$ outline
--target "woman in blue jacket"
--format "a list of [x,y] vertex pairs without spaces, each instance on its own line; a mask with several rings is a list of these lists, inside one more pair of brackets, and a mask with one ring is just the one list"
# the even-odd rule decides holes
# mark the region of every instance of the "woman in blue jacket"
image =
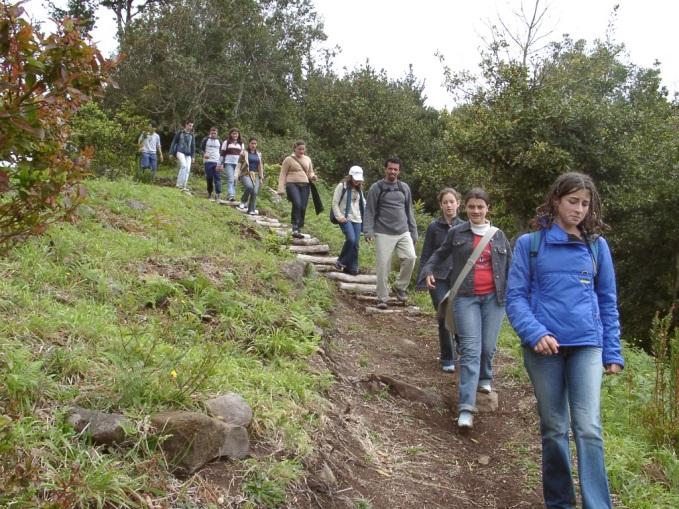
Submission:
[[493,375],[492,364],[500,328],[504,315],[506,282],[511,254],[507,238],[502,231],[492,226],[486,218],[490,203],[489,195],[482,189],[474,188],[465,194],[464,203],[465,211],[469,220],[454,227],[448,232],[442,245],[435,251],[421,270],[430,289],[436,289],[435,268],[440,266],[443,261],[452,255],[452,268],[448,282],[453,286],[476,248],[484,238],[490,239],[463,279],[454,300],[454,314],[460,350],[460,371],[458,389],[458,428],[469,429],[473,427],[473,415],[476,411],[476,392],[490,393]]
[[[461,196],[455,189],[446,187],[438,193],[437,198],[441,212],[441,216],[431,222],[427,230],[420,258],[420,268],[417,286],[419,290],[427,287],[424,280],[426,276],[422,270],[431,256],[442,244],[449,230],[463,222],[458,216],[458,212]],[[429,289],[430,295],[434,309],[438,310],[439,304],[450,289],[449,275],[452,269],[452,254],[432,270],[435,280],[435,289]],[[456,353],[451,332],[446,329],[444,318],[438,317],[438,331],[440,347],[440,364],[443,371],[452,373],[455,371]]]
[[590,177],[579,173],[567,173],[557,178],[533,221],[538,231],[521,236],[516,243],[507,289],[507,314],[523,345],[524,363],[533,385],[541,422],[543,491],[547,508],[576,508],[576,502],[569,448],[569,424],[574,434],[583,509],[611,508],[600,421],[600,396],[602,373],[615,374],[623,370],[614,269],[608,244],[599,235],[603,227],[600,197]]

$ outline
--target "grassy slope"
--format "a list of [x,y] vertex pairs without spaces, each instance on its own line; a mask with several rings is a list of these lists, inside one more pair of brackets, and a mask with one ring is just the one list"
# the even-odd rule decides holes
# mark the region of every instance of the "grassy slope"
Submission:
[[[316,326],[324,326],[333,291],[323,279],[307,279],[301,288],[280,277],[277,267],[284,255],[278,238],[248,239],[242,216],[233,210],[179,194],[175,189],[121,182],[89,182],[90,203],[82,209],[80,224],[54,226],[45,237],[31,240],[0,262],[0,413],[12,419],[0,418],[0,506],[27,507],[89,507],[93,505],[137,506],[144,497],[187,508],[197,492],[192,480],[180,484],[168,474],[153,439],[148,436],[145,415],[166,408],[196,408],[201,399],[220,392],[239,391],[252,405],[256,414],[251,431],[262,450],[271,451],[243,464],[240,494],[253,505],[276,506],[284,500],[286,485],[302,474],[301,460],[312,446],[309,436],[322,412],[322,390],[331,382],[326,376],[308,371],[305,363],[320,341]],[[623,376],[604,380],[604,418],[609,469],[613,488],[627,508],[679,508],[679,461],[669,450],[651,448],[645,437],[640,415],[654,376],[648,356],[627,349],[628,366]],[[109,454],[93,448],[62,424],[61,409],[72,402],[91,408],[123,412],[137,421],[130,448]],[[328,240],[336,253],[342,241],[336,226],[330,225],[325,212],[316,218],[310,210],[307,229]],[[515,336],[505,327],[500,344],[517,358],[516,376],[524,377]],[[362,266],[370,266],[375,257],[371,246],[361,245]],[[260,201],[259,209],[271,208],[285,218],[289,207]],[[413,296],[424,309],[430,309],[426,292]],[[203,506],[220,494],[202,493]],[[133,199],[145,205],[137,211]]]

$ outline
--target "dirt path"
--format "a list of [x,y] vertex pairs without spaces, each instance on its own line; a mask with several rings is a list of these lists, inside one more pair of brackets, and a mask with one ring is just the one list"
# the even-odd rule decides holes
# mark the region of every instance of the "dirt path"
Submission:
[[[333,329],[328,332],[322,357],[325,366],[334,373],[337,381],[328,395],[332,405],[322,430],[316,438],[317,450],[307,466],[308,471],[317,473],[307,480],[308,487],[306,507],[325,508],[517,508],[542,507],[539,468],[539,438],[530,388],[502,375],[508,361],[501,353],[496,356],[496,379],[493,386],[499,393],[499,410],[493,413],[477,416],[473,431],[460,434],[453,419],[457,399],[456,376],[444,373],[437,368],[438,343],[435,321],[432,316],[367,315],[362,304],[345,294],[339,294],[333,318]],[[427,404],[410,401],[390,393],[388,387],[370,378],[375,374],[387,374],[430,392],[434,401]]]

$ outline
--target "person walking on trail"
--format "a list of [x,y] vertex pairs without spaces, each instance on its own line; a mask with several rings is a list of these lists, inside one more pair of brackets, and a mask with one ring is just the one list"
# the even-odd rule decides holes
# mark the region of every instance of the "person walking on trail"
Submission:
[[346,238],[335,266],[339,270],[355,276],[359,273],[359,245],[362,226],[365,201],[362,190],[362,185],[364,180],[362,167],[353,165],[349,170],[348,176],[343,179],[335,188],[332,200],[332,214]]
[[203,155],[204,169],[207,186],[207,196],[209,201],[213,196],[214,191],[214,202],[221,203],[221,177],[223,169],[220,158],[220,151],[221,143],[218,137],[218,128],[212,127],[207,137],[203,138],[200,145],[200,149]]
[[398,179],[403,164],[399,158],[392,158],[385,161],[384,178],[371,186],[367,198],[363,225],[366,242],[375,241],[377,287],[377,308],[386,310],[388,299],[388,281],[392,256],[395,251],[400,264],[399,274],[392,288],[397,299],[402,302],[407,302],[406,289],[409,283],[416,261],[415,243],[419,240],[413,209],[411,191],[407,184]]
[[[431,256],[443,243],[448,232],[454,227],[464,222],[458,217],[458,212],[461,196],[454,188],[444,188],[438,193],[437,198],[441,212],[441,216],[431,222],[427,230],[420,258],[420,268],[417,281],[417,289],[423,289],[427,288],[425,279],[426,275],[422,270]],[[452,269],[453,259],[451,254],[432,270],[435,281],[435,289],[429,289],[430,295],[434,309],[438,311],[438,306],[450,289],[450,273]],[[452,334],[446,327],[444,318],[438,317],[438,331],[440,347],[440,364],[443,371],[453,373],[455,369],[457,354]]]
[[625,366],[622,354],[614,267],[608,243],[600,235],[604,226],[599,195],[590,177],[580,173],[566,173],[556,179],[533,220],[534,232],[522,235],[516,242],[507,291],[507,312],[509,320],[521,340],[525,367],[533,385],[538,405],[542,446],[543,498],[547,507],[576,508],[576,500],[569,444],[569,428],[574,434],[582,508],[612,508],[605,464],[600,412],[602,374],[618,374]]
[[296,238],[303,238],[301,230],[304,226],[306,210],[310,192],[309,183],[317,180],[312,161],[306,154],[306,146],[304,140],[297,140],[293,146],[293,153],[285,158],[282,164],[279,176],[277,193],[281,196],[285,193],[292,206],[291,215],[292,236]]
[[452,255],[452,269],[450,273],[451,289],[446,299],[445,307],[449,329],[457,332],[460,351],[460,377],[458,387],[458,428],[469,429],[473,427],[477,392],[491,393],[493,375],[492,364],[504,312],[507,276],[511,257],[510,245],[504,233],[492,225],[486,218],[490,204],[489,196],[483,189],[473,188],[465,194],[464,207],[469,220],[452,228],[447,234],[443,243],[431,256],[422,269],[429,289],[436,289],[435,267],[439,266]]
[[228,133],[228,138],[222,143],[221,151],[227,184],[227,198],[230,202],[235,200],[235,187],[236,177],[235,173],[237,165],[241,155],[244,151],[244,144],[240,132],[237,128],[231,128]]
[[253,137],[248,140],[248,147],[246,151],[241,154],[236,172],[236,177],[240,179],[244,189],[239,208],[244,211],[247,207],[247,213],[251,215],[257,215],[256,203],[260,185],[264,178],[263,163],[262,153],[257,150],[258,139]]
[[193,122],[186,121],[183,129],[176,133],[172,141],[170,149],[170,155],[177,158],[178,164],[178,174],[176,183],[176,187],[185,192],[189,192],[188,183],[190,172],[191,164],[194,157],[196,148],[195,144],[195,140],[193,132]]
[[158,158],[162,163],[163,159],[162,149],[159,135],[156,132],[155,124],[149,124],[146,131],[141,134],[138,140],[139,149],[141,154],[140,163],[142,172],[147,168],[151,170],[151,178],[154,179],[158,168]]

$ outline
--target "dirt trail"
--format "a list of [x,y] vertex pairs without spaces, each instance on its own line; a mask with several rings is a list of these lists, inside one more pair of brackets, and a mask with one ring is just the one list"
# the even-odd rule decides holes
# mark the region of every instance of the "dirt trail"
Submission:
[[[327,420],[316,438],[317,451],[307,465],[309,472],[315,473],[307,480],[309,500],[305,507],[328,508],[523,508],[542,507],[539,467],[539,438],[531,388],[502,375],[509,361],[499,353],[495,359],[496,377],[493,387],[499,393],[499,410],[493,413],[477,416],[474,429],[468,433],[459,433],[451,410],[457,403],[456,376],[444,373],[437,367],[438,343],[435,320],[432,316],[367,315],[362,304],[345,294],[339,294],[333,317],[333,328],[327,332],[322,358],[325,365],[337,378],[328,396],[332,404]],[[387,374],[433,393],[434,403],[413,402],[391,394],[386,386],[370,379],[372,374]]]

